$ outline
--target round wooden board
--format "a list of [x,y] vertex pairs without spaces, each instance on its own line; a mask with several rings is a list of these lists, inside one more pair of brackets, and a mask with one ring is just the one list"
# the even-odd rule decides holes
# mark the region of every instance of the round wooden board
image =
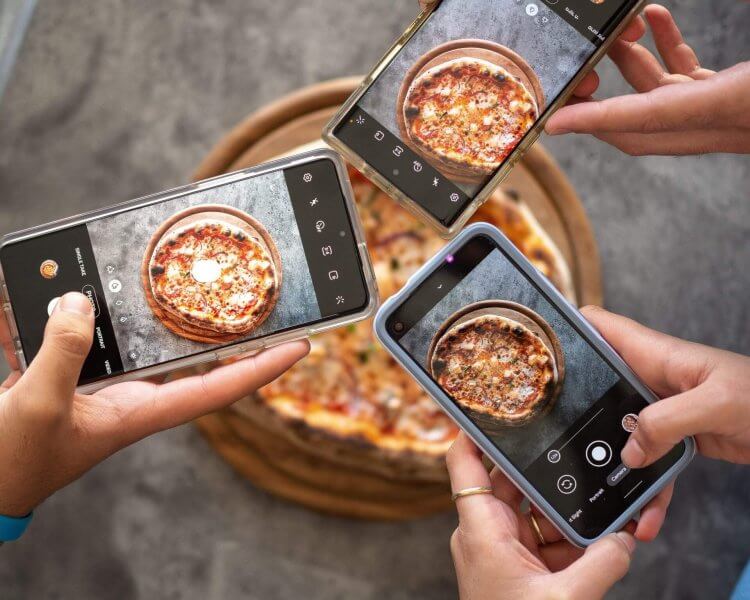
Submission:
[[247,235],[256,239],[259,237],[272,259],[276,267],[277,281],[273,296],[264,314],[254,327],[259,326],[272,312],[277,300],[282,281],[282,264],[275,243],[263,226],[251,216],[240,210],[229,206],[217,204],[207,204],[188,208],[172,215],[161,224],[152,235],[147,245],[141,265],[140,276],[144,293],[148,306],[165,327],[177,335],[195,341],[212,344],[223,344],[248,335],[249,332],[226,334],[208,331],[197,326],[180,321],[161,307],[154,297],[151,285],[149,269],[151,258],[158,243],[167,234],[174,230],[210,215],[242,229]]
[[[449,508],[452,504],[447,483],[420,483],[400,481],[361,472],[347,466],[302,453],[296,445],[253,424],[235,421],[240,417],[230,408],[197,420],[197,426],[215,450],[241,474],[256,485],[276,495],[326,513],[360,518],[393,520],[415,518]],[[299,90],[256,111],[239,124],[216,145],[194,173],[193,180],[200,180],[257,164],[288,154],[303,145],[319,141],[322,128],[358,85],[361,79],[354,77],[328,81]],[[597,246],[583,208],[572,186],[549,154],[538,144],[531,148],[502,186],[507,190],[517,192],[558,247],[569,265],[580,304],[601,304],[602,294]],[[241,425],[243,435],[236,433]]]

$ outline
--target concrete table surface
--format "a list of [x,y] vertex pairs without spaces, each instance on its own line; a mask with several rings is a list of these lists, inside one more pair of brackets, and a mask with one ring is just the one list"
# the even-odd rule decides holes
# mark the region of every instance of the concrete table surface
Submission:
[[[104,0],[97,2],[40,0],[0,109],[0,233],[6,232],[179,185],[216,140],[247,113],[289,91],[328,78],[365,72],[416,13],[416,0],[277,0],[273,2]],[[185,426],[151,438],[116,455],[44,504],[24,540],[0,549],[0,582],[3,598],[192,599],[247,598],[454,598],[456,591],[447,542],[456,520],[452,513],[406,523],[372,523],[326,517],[275,499],[246,483],[214,455],[193,427]],[[587,137],[542,138],[578,189],[594,225],[601,249],[607,305],[651,326],[694,340],[749,354],[750,230],[750,159],[738,156],[631,158]],[[750,553],[750,470],[698,459],[680,479],[663,536],[639,549],[632,572],[612,591],[611,598],[725,598]],[[744,2],[684,0],[672,6],[685,35],[707,67],[720,69],[747,58],[750,47],[750,8]],[[610,63],[602,65],[602,95],[627,90]]]

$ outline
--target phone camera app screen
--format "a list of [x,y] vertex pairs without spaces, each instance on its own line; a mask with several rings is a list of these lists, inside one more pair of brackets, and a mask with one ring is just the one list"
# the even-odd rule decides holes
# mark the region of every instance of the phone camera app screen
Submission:
[[497,170],[611,32],[635,2],[631,0],[444,0],[383,70],[333,134],[445,226],[450,226]]
[[45,322],[60,296],[69,291],[80,291],[90,298],[96,317],[94,344],[82,372],[81,385],[111,375],[129,372],[358,311],[367,305],[368,297],[358,249],[334,165],[330,160],[320,160],[287,169],[271,172],[130,209],[64,229],[4,246],[0,257],[25,356],[29,362],[41,346]]
[[630,471],[618,458],[628,436],[637,426],[637,415],[648,402],[584,338],[576,328],[487,236],[473,237],[437,269],[387,320],[388,332],[490,440],[580,534],[591,539],[603,531],[684,454],[683,442],[650,468]]

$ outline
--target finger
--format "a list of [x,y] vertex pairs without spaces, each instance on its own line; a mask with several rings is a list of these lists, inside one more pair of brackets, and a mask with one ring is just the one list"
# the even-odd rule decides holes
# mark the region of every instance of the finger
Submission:
[[598,88],[600,82],[598,74],[594,71],[589,71],[584,77],[574,90],[573,95],[578,98],[589,98],[595,93]]
[[708,70],[703,70],[695,53],[691,47],[685,43],[680,31],[668,9],[655,3],[646,7],[644,13],[651,29],[656,47],[668,70],[672,73],[681,74],[692,77],[696,73],[700,73],[700,77],[705,77]]
[[653,90],[663,83],[666,71],[657,58],[645,47],[638,43],[622,41],[618,39],[612,45],[607,54],[617,67],[626,81],[638,92],[647,92]]
[[717,152],[724,152],[744,154],[750,152],[750,136],[747,131],[740,128],[733,130],[721,129],[717,128],[712,130],[688,130],[676,132],[648,133],[594,133],[595,137],[633,156],[658,155],[676,156],[681,155],[698,155]]
[[648,328],[628,318],[607,311],[598,307],[588,306],[581,309],[583,315],[636,373],[659,396],[669,396],[699,384],[706,371],[708,365],[704,347],[681,340]]
[[20,397],[30,396],[41,401],[56,403],[71,400],[78,382],[83,364],[89,352],[93,340],[94,318],[92,306],[87,297],[77,292],[72,292],[65,295],[59,300],[46,325],[43,343],[38,353],[17,385],[24,390]]
[[549,569],[553,572],[556,572],[567,568],[574,562],[582,557],[584,553],[583,549],[575,547],[568,542],[563,540],[541,546],[538,550],[540,556]]
[[[462,431],[449,449],[446,459],[453,494],[474,487],[492,487],[492,482],[489,474],[482,461],[482,454],[478,447]],[[468,531],[484,529],[494,516],[493,505],[499,500],[490,494],[479,494],[457,498],[455,502],[461,525]]]
[[19,366],[15,352],[9,326],[4,311],[0,311],[0,344],[2,347],[5,359],[12,371],[19,369]]
[[539,527],[546,544],[551,544],[563,540],[564,536],[560,532],[536,507],[532,506],[531,510]]
[[629,533],[621,532],[608,535],[588,547],[580,558],[557,575],[564,580],[564,589],[570,591],[570,597],[592,599],[602,598],[614,584],[626,574],[629,568],[632,554],[635,548],[635,540]]
[[[697,81],[682,75],[664,74],[664,81],[673,85],[662,85],[646,93],[624,95],[595,102],[564,107],[556,113],[557,120],[550,120],[555,133],[573,132],[586,133],[626,132],[637,133],[650,133],[693,130],[707,130],[713,127],[724,127],[727,131],[731,131],[726,122],[728,113],[737,109],[737,72],[744,76],[744,69],[733,68],[706,79]],[[725,110],[716,110],[726,105],[730,107]]]
[[618,40],[628,42],[637,42],[642,38],[646,31],[646,25],[644,20],[639,14],[631,20],[618,37]]
[[514,509],[519,509],[521,503],[524,498],[523,494],[498,467],[494,467],[490,473],[490,478],[495,497],[501,500]]
[[665,488],[645,506],[641,512],[635,533],[635,537],[640,541],[649,542],[656,538],[664,522],[667,510],[672,498],[674,488],[674,484],[670,484]]
[[[309,343],[305,340],[281,345],[264,351],[254,356],[229,365],[216,368],[205,374],[179,379],[160,386],[149,385],[155,392],[150,399],[144,399],[145,406],[133,411],[136,422],[133,426],[137,438],[182,424],[226,406],[255,391],[279,376],[309,352]],[[128,383],[104,390],[106,394],[120,394],[127,389]]]
[[12,371],[0,386],[0,393],[4,392],[8,390],[14,386],[18,381],[20,379],[21,375],[19,371]]
[[651,464],[663,456],[686,437],[702,433],[708,433],[718,430],[725,420],[735,418],[731,411],[719,410],[716,404],[716,399],[707,383],[677,395],[654,403],[643,409],[639,415],[637,429],[630,436],[621,453],[622,460],[629,468],[642,468]]

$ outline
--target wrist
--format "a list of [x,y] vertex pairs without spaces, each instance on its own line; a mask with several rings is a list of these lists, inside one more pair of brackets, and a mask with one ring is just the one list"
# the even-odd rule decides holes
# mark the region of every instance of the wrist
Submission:
[[23,535],[31,521],[34,513],[29,513],[23,517],[19,518],[0,515],[0,543],[15,541]]

